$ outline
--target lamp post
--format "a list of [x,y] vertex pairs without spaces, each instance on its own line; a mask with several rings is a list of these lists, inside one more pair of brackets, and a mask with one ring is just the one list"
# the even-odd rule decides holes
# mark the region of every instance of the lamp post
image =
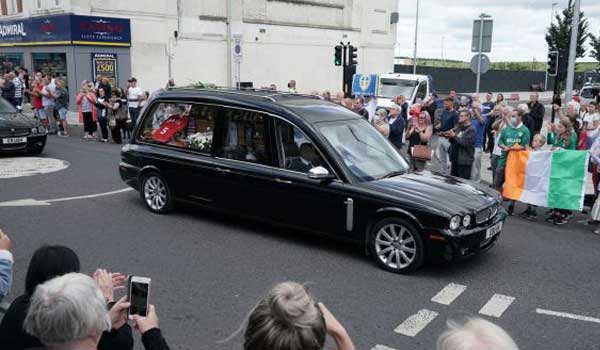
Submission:
[[580,19],[580,0],[574,0],[574,13],[573,20],[571,26],[571,32],[569,52],[568,61],[567,76],[565,96],[565,100],[570,101],[572,97],[573,93],[573,85],[574,81],[575,65],[577,45],[578,32]]
[[476,90],[476,94],[479,94],[480,88],[481,66],[482,53],[483,49],[482,47],[483,41],[483,37],[484,19],[487,18],[491,18],[491,15],[485,14],[486,13],[481,13],[479,17],[480,21],[479,43],[477,71]]
[[[551,17],[550,26],[552,25],[555,11],[555,6],[559,3],[557,2],[553,2],[552,4]],[[548,80],[548,64],[546,64],[546,67],[545,80],[544,88],[545,92],[547,90]],[[548,52],[549,54],[549,51]]]
[[416,18],[415,31],[414,47],[413,62],[413,74],[416,74],[417,60],[417,52],[418,34],[418,30],[419,10],[419,0],[417,0]]

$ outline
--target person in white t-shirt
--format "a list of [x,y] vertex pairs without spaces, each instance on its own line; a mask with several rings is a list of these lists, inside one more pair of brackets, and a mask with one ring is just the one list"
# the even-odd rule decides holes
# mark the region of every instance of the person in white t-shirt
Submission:
[[597,106],[595,102],[590,102],[587,107],[587,111],[583,113],[583,128],[586,132],[587,140],[586,149],[590,149],[592,144],[599,135],[600,131],[600,114],[598,113]]
[[140,101],[143,100],[144,94],[143,90],[137,85],[137,79],[133,77],[128,80],[128,87],[126,92],[128,104],[129,114],[132,121],[132,127],[135,126],[138,117],[140,113]]

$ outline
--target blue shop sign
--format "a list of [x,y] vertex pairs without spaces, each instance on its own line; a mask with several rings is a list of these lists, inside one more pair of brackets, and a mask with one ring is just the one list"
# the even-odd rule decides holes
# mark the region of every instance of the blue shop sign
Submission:
[[82,16],[71,14],[63,14],[54,16],[40,17],[34,17],[25,19],[0,22],[0,46],[25,46],[48,45],[90,45],[113,46],[131,46],[131,32],[129,19],[92,16]]

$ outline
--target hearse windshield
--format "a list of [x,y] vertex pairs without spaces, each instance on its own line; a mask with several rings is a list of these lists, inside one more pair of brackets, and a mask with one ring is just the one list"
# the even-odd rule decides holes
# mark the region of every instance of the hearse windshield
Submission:
[[406,173],[409,167],[406,161],[396,150],[382,135],[365,120],[360,119],[358,120],[345,121],[317,124],[320,132],[335,150],[350,171],[361,181],[370,181],[374,180]]

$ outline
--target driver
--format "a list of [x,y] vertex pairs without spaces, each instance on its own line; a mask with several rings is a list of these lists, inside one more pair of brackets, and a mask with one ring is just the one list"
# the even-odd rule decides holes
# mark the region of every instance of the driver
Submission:
[[316,151],[312,144],[306,142],[301,144],[300,149],[300,157],[294,159],[291,164],[289,169],[291,170],[298,171],[304,173],[308,173],[309,170],[322,164],[321,158]]

